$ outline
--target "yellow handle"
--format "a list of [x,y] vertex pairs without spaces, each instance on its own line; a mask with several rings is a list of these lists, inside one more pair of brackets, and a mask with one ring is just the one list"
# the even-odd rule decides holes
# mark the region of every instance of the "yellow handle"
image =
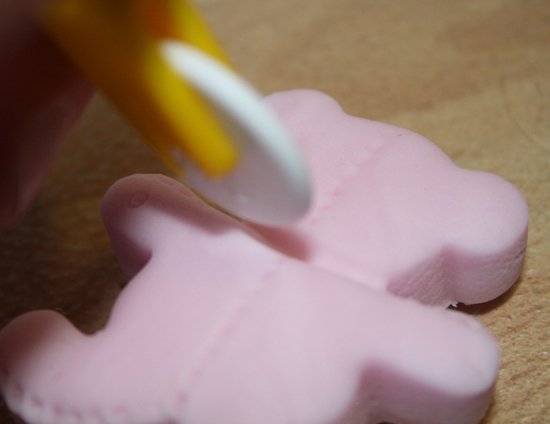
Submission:
[[239,159],[236,148],[199,95],[166,65],[157,48],[158,39],[171,38],[191,43],[229,65],[228,60],[196,10],[184,0],[57,0],[47,6],[42,16],[46,30],[67,53],[89,79],[103,91],[168,164],[181,171],[172,158],[176,148],[198,165],[208,176],[221,177],[233,169]]

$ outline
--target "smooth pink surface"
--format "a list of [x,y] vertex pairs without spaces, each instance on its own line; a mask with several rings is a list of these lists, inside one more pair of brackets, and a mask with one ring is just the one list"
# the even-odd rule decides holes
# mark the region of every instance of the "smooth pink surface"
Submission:
[[315,199],[312,210],[306,218],[291,228],[275,229],[254,227],[283,251],[312,264],[401,296],[415,298],[425,303],[445,306],[459,302],[468,304],[486,302],[505,292],[520,276],[525,252],[528,221],[528,207],[521,193],[510,183],[492,174],[458,168],[441,150],[428,140],[407,130],[346,115],[333,99],[322,93],[308,89],[270,95],[267,100],[283,119],[304,151],[313,175]]
[[[477,300],[503,291],[518,274],[524,245],[527,211],[522,197],[508,183],[490,175],[459,170],[434,145],[416,135],[391,127],[345,116],[330,98],[313,91],[282,93],[269,99],[303,143],[317,143],[314,149],[305,145],[317,186],[317,201],[309,218],[279,239],[298,259],[276,251],[248,227],[206,205],[182,185],[166,177],[137,175],[118,181],[106,194],[101,213],[123,269],[131,280],[117,300],[106,328],[93,336],[82,335],[66,319],[52,311],[33,312],[16,319],[0,333],[0,385],[9,408],[30,424],[95,423],[176,424],[375,424],[384,421],[405,424],[474,424],[482,418],[491,400],[499,366],[499,349],[489,333],[471,317],[386,293],[385,288],[439,305],[456,299],[448,293],[464,293]],[[300,243],[291,246],[288,237]]]

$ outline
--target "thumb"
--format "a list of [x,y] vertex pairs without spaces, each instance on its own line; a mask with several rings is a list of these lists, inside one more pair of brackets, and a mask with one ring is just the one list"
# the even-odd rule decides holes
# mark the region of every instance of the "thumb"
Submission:
[[42,32],[33,18],[34,9],[41,2],[36,0],[9,0],[0,2],[0,230],[12,224],[23,209],[27,207],[40,187],[53,162],[60,141],[76,121],[91,97],[92,88],[73,68]]

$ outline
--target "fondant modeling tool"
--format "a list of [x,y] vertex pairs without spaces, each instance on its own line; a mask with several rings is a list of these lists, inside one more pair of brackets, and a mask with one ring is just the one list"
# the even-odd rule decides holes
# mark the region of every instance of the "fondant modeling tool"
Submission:
[[310,200],[310,185],[307,170],[292,138],[274,114],[260,102],[261,97],[235,70],[195,8],[185,0],[57,0],[48,4],[40,16],[46,30],[92,82],[97,85],[170,166],[191,186],[220,207],[244,219],[269,225],[283,225],[299,219],[307,212]]

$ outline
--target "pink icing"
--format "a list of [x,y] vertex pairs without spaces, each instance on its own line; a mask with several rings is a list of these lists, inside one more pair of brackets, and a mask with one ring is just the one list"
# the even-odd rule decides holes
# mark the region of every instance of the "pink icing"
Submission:
[[[16,319],[0,333],[0,387],[10,409],[29,424],[98,423],[167,424],[260,424],[375,424],[383,421],[418,424],[466,424],[479,422],[490,403],[499,367],[499,350],[491,335],[471,317],[401,298],[369,286],[387,288],[434,303],[448,303],[450,290],[478,298],[504,290],[519,271],[509,258],[522,256],[527,209],[512,186],[495,177],[458,170],[437,148],[418,136],[392,127],[345,117],[330,99],[316,92],[305,91],[275,95],[269,99],[304,144],[319,140],[314,150],[303,147],[310,158],[317,189],[316,203],[309,217],[294,228],[269,232],[300,260],[274,250],[251,228],[209,207],[186,188],[165,176],[131,176],[116,183],[105,196],[101,213],[123,270],[131,280],[118,298],[106,328],[91,337],[78,332],[63,316],[51,311],[36,311]],[[347,148],[333,149],[322,136],[334,126],[345,130],[338,135]],[[423,190],[427,190],[435,206],[416,204]],[[496,279],[493,274],[497,255],[505,267]],[[389,255],[390,243],[396,243],[393,274]],[[489,278],[477,287],[467,279]],[[299,242],[298,250],[288,243],[292,238]],[[373,136],[361,144],[360,134]],[[502,214],[503,200],[511,212]],[[424,167],[410,169],[420,159]],[[465,281],[463,290],[455,286],[459,280]],[[445,228],[453,223],[463,231]],[[439,272],[414,271],[428,267]],[[376,254],[376,261],[369,262],[369,254]],[[438,269],[434,258],[444,262]],[[422,186],[416,189],[409,179]],[[404,280],[411,293],[404,291]]]

